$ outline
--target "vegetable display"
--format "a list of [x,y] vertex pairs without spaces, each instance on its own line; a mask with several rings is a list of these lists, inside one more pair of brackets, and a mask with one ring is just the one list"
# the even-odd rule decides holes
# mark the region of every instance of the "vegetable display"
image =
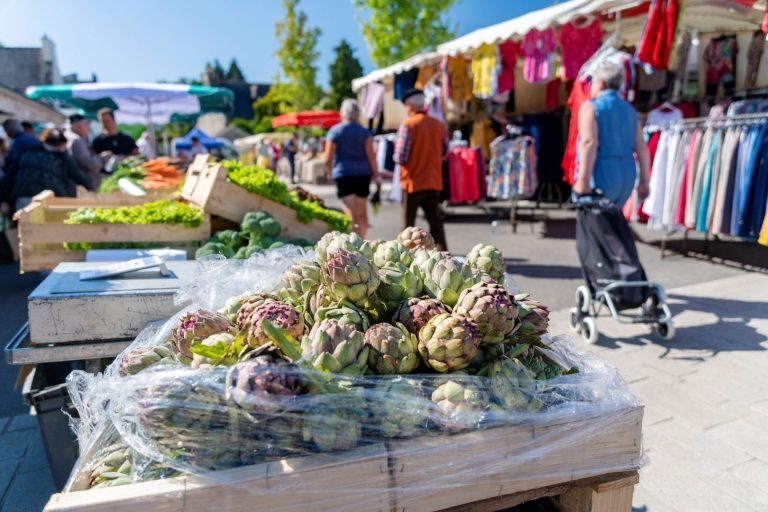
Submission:
[[118,190],[118,181],[123,178],[128,179],[145,190],[177,190],[181,185],[185,174],[175,166],[171,164],[169,158],[158,158],[144,162],[141,157],[131,157],[119,163],[116,170],[108,177],[102,181],[99,187],[99,192],[106,193]]
[[314,196],[300,189],[293,191],[270,170],[254,165],[245,165],[236,161],[225,161],[221,162],[227,170],[230,181],[250,192],[267,198],[295,210],[300,221],[306,224],[316,219],[327,223],[330,229],[343,232],[348,232],[351,221],[344,213],[325,208],[324,204]]
[[198,227],[203,221],[203,213],[196,207],[178,201],[161,200],[153,202],[145,203],[138,205],[109,208],[95,208],[91,207],[79,208],[75,211],[68,214],[64,222],[68,224],[181,224],[187,227]]
[[220,254],[228,258],[239,259],[246,259],[267,249],[275,249],[290,244],[311,248],[310,242],[303,239],[292,239],[280,236],[283,227],[268,212],[260,211],[247,213],[243,218],[240,231],[230,230],[225,230],[215,233],[210,240],[197,250],[195,255],[196,259],[215,254]]

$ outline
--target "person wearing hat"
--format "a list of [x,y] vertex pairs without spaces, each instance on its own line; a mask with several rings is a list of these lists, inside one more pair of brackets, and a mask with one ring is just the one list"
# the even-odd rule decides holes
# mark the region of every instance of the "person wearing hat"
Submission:
[[76,185],[82,185],[90,190],[94,189],[87,175],[81,171],[73,159],[66,151],[67,140],[63,132],[57,129],[44,130],[40,137],[43,143],[42,147],[25,152],[20,160],[12,194],[16,210],[23,208],[31,202],[32,197],[45,190],[51,190],[58,197],[76,197]]
[[422,209],[429,225],[431,234],[442,251],[447,250],[447,243],[444,230],[443,217],[440,205],[440,197],[443,186],[442,164],[447,146],[446,131],[442,122],[427,115],[425,111],[425,96],[420,89],[411,89],[404,94],[403,99],[408,117],[399,127],[395,144],[394,159],[400,166],[400,177],[402,192],[402,228],[414,226],[418,208]]
[[93,152],[89,144],[90,124],[89,120],[80,114],[75,114],[69,117],[70,127],[64,133],[67,140],[67,150],[81,171],[88,176],[94,188],[98,188],[101,181],[101,175],[100,171],[104,168],[105,163],[103,158]]

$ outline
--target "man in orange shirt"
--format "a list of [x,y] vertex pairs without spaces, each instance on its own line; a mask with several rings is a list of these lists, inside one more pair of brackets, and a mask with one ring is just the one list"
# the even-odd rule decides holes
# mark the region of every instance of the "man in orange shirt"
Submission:
[[394,160],[400,167],[400,178],[403,195],[402,204],[403,228],[414,226],[417,212],[421,207],[429,224],[431,234],[442,251],[448,249],[444,231],[443,216],[440,207],[440,197],[443,186],[442,163],[446,148],[446,135],[443,123],[425,114],[425,96],[421,90],[413,89],[405,93],[403,98],[408,116],[398,130],[395,145]]

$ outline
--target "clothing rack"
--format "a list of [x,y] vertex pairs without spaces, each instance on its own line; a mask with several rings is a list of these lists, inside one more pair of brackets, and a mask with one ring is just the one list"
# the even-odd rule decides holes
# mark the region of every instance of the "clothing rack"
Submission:
[[761,122],[768,120],[768,113],[756,113],[754,114],[746,114],[724,117],[726,118],[714,118],[704,117],[692,118],[675,121],[671,121],[644,126],[644,131],[649,133],[675,127],[704,125],[713,126],[729,126],[747,124],[761,124]]

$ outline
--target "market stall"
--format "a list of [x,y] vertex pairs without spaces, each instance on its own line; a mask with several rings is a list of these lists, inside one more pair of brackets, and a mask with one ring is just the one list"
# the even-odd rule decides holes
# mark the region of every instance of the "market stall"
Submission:
[[[688,117],[707,116],[714,105],[765,96],[768,83],[768,55],[765,51],[766,2],[705,0],[640,2],[625,0],[571,0],[478,30],[440,45],[435,52],[422,54],[352,81],[371,124],[383,114],[385,119],[399,93],[414,86],[424,89],[429,107],[428,113],[444,121],[449,131],[457,134],[449,151],[446,200],[450,203],[483,204],[483,200],[512,201],[513,216],[518,199],[554,199],[561,203],[576,172],[577,109],[589,96],[590,73],[601,63],[610,62],[625,70],[626,80],[622,95],[642,113],[653,118],[668,101]],[[379,146],[384,163],[392,151],[393,141],[382,135]],[[764,108],[755,100],[744,109],[752,113]],[[509,173],[503,162],[517,161],[519,169]]]

